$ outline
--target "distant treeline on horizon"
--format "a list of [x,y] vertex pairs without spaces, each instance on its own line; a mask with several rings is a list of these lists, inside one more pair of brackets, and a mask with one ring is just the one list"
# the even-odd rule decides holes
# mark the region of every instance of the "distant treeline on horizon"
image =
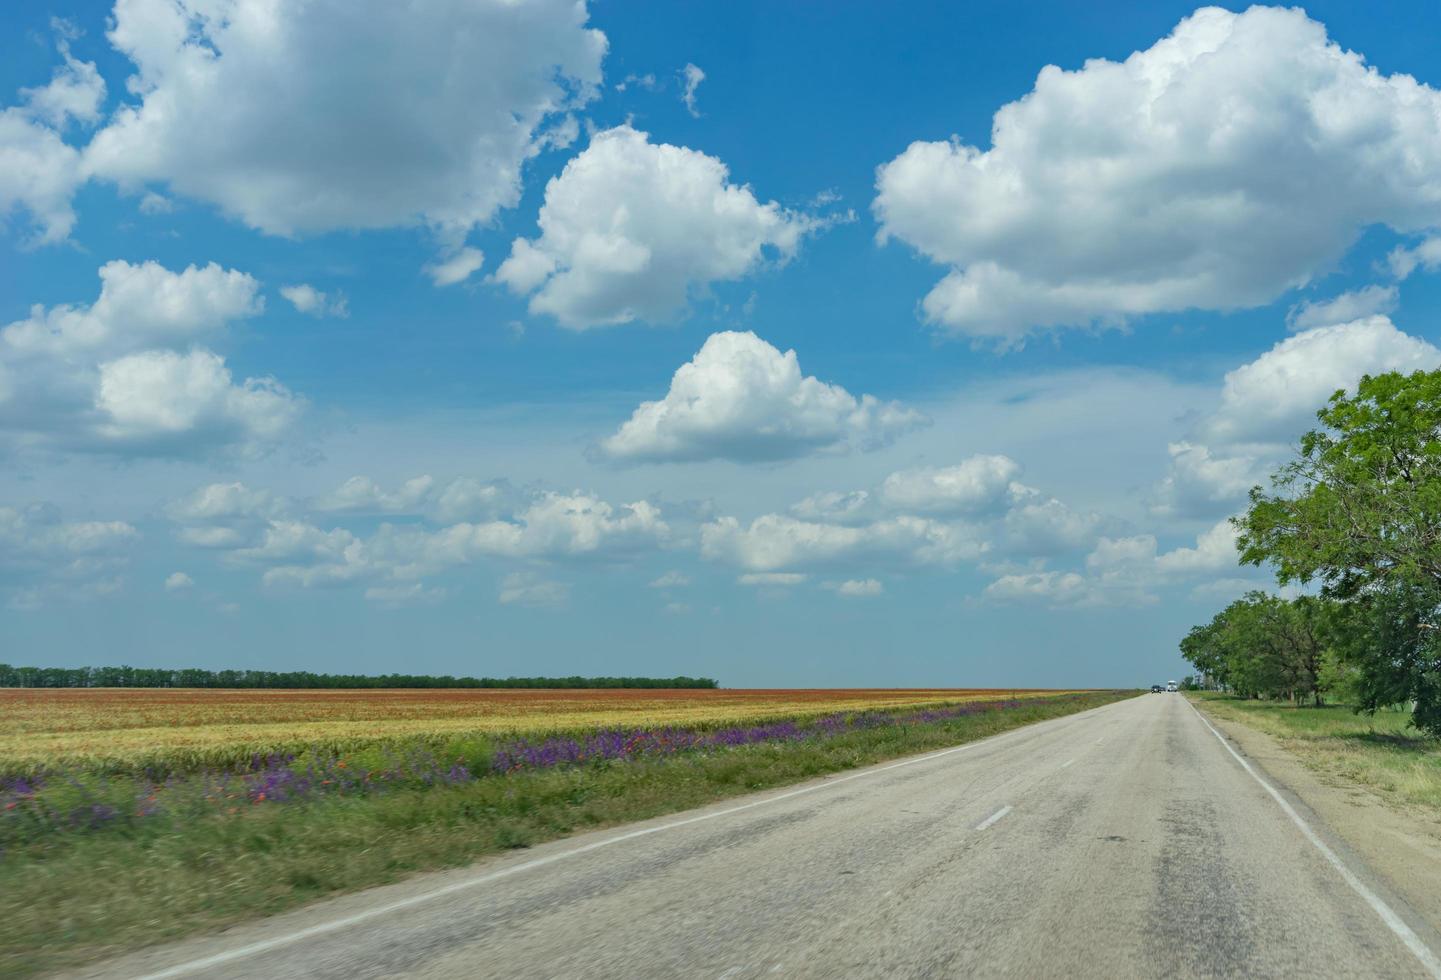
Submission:
[[392,674],[380,676],[327,674],[300,671],[227,670],[134,668],[129,666],[64,668],[42,667],[15,667],[0,663],[0,688],[82,688],[101,687],[252,689],[361,689],[408,688],[663,689],[667,688],[712,689],[719,687],[715,679],[680,676],[668,678],[628,677],[527,677],[487,678]]

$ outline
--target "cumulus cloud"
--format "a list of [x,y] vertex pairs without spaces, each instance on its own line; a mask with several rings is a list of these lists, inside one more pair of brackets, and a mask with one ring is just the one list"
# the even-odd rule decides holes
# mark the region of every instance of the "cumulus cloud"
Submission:
[[1287,316],[1287,328],[1296,331],[1350,322],[1377,314],[1388,314],[1394,310],[1398,299],[1398,290],[1393,286],[1370,285],[1360,289],[1344,292],[1326,301],[1307,301],[1292,307]]
[[98,121],[106,86],[92,63],[79,61],[71,55],[67,40],[62,34],[57,46],[64,60],[47,85],[20,90],[21,105],[0,109],[0,220],[24,211],[33,227],[32,244],[48,244],[66,239],[76,220],[71,202],[76,188],[85,180],[80,151],[65,142],[63,134],[72,121],[89,125]]
[[[407,482],[400,490],[386,493],[366,478],[351,479],[335,492],[308,502],[314,514],[399,512],[424,514],[424,523],[384,524],[364,535],[345,527],[322,527],[300,502],[283,500],[238,484],[214,484],[169,507],[170,516],[182,525],[180,539],[195,546],[221,548],[228,561],[262,569],[262,581],[266,586],[311,588],[362,585],[379,590],[370,598],[393,604],[406,596],[392,590],[484,559],[527,562],[621,561],[668,545],[671,531],[658,508],[646,501],[614,505],[587,493],[534,492],[506,510],[504,516],[477,521],[442,522],[456,502],[447,500],[447,491],[458,486],[467,493],[478,483],[464,478],[440,485],[426,477]],[[409,598],[437,598],[434,592],[417,592]]]
[[1011,602],[1041,602],[1054,607],[1137,606],[1157,603],[1156,589],[1204,579],[1213,580],[1218,573],[1231,572],[1228,581],[1237,577],[1236,531],[1226,519],[1198,535],[1194,547],[1183,546],[1158,554],[1158,541],[1152,534],[1100,538],[1085,561],[1085,571],[1049,570],[1003,575],[984,589],[985,598]]
[[296,310],[304,314],[316,317],[332,317],[345,318],[349,316],[348,301],[344,294],[340,292],[330,294],[316,289],[308,284],[281,286],[280,293]]
[[737,577],[737,584],[754,587],[787,587],[801,584],[807,580],[807,575],[799,573],[771,572],[744,573]]
[[869,450],[882,447],[904,432],[924,424],[923,416],[894,402],[884,403],[870,395],[854,396],[842,388],[802,374],[795,351],[781,352],[751,332],[722,332],[711,335],[693,359],[677,370],[664,399],[642,403],[616,433],[602,441],[599,448],[604,457],[621,462],[664,462],[724,459],[742,462],[788,459],[820,451]]
[[1441,226],[1441,94],[1405,74],[1385,75],[1329,40],[1324,27],[1298,9],[1256,7],[1239,14],[1208,6],[1183,19],[1169,36],[1119,62],[1091,58],[1079,69],[1042,68],[1030,93],[996,112],[988,151],[960,142],[916,142],[878,170],[874,208],[882,241],[896,237],[950,270],[923,300],[924,317],[944,332],[1014,346],[1035,328],[1081,326],[1161,311],[1261,306],[1329,271],[1369,225],[1383,224],[1405,234]]
[[0,506],[0,594],[7,594],[7,602],[16,608],[34,609],[53,599],[80,599],[113,593],[123,584],[119,574],[128,561],[129,551],[141,536],[133,526],[123,521],[64,521],[58,508],[48,503],[23,506]]
[[455,285],[466,280],[484,265],[484,253],[477,249],[469,246],[463,247],[425,267],[425,271],[435,286],[440,287]]
[[252,227],[277,235],[426,224],[454,243],[518,199],[522,164],[536,149],[546,119],[584,104],[596,96],[607,39],[588,27],[584,0],[540,0],[522,4],[491,0],[449,0],[417,6],[350,0],[271,5],[181,0],[119,0],[107,37],[136,67],[127,85],[134,97],[89,144],[84,159],[91,174],[129,186],[163,182],[177,193],[213,203]]
[[164,581],[164,587],[166,591],[174,593],[187,591],[194,587],[194,581],[187,573],[178,571],[168,575]]
[[1298,437],[1317,424],[1315,414],[1336,390],[1353,390],[1362,375],[1398,371],[1433,370],[1441,365],[1441,350],[1421,339],[1402,332],[1386,316],[1376,315],[1345,323],[1308,329],[1282,340],[1260,356],[1226,373],[1217,408],[1199,419],[1186,439],[1169,444],[1170,469],[1157,488],[1152,510],[1161,516],[1210,517],[1236,509],[1251,486],[1263,483],[1275,466],[1290,454]]
[[468,520],[495,518],[516,496],[505,481],[482,481],[472,477],[461,477],[440,481],[427,474],[407,480],[398,489],[387,491],[368,476],[352,476],[336,489],[310,500],[310,508],[323,513],[400,514],[421,515],[439,523],[452,523]]
[[846,598],[869,598],[881,595],[884,591],[884,586],[878,579],[855,579],[836,582],[829,582],[823,583],[823,587],[835,592],[839,596]]
[[1314,414],[1337,389],[1353,389],[1360,376],[1388,371],[1432,370],[1441,365],[1441,351],[1427,342],[1399,331],[1386,316],[1374,316],[1352,322],[1312,329],[1284,339],[1259,358],[1226,374],[1219,408],[1202,429],[1212,442],[1269,442],[1293,440],[1314,423]]
[[744,527],[735,517],[724,517],[701,526],[701,554],[708,559],[725,562],[752,572],[769,572],[805,567],[824,567],[860,561],[881,561],[906,565],[951,565],[981,556],[989,547],[967,526],[905,515],[881,520],[861,526],[847,526],[804,521],[780,514],[765,514]]
[[1414,246],[1398,246],[1388,254],[1388,264],[1393,275],[1398,279],[1406,279],[1418,268],[1431,273],[1441,266],[1441,236],[1429,236]]
[[732,184],[724,162],[688,147],[651,143],[647,134],[624,125],[594,134],[588,148],[569,162],[561,174],[548,182],[538,220],[541,233],[536,239],[517,238],[494,278],[519,295],[530,295],[529,311],[554,316],[563,327],[581,329],[640,320],[656,323],[672,320],[684,310],[693,294],[714,282],[738,280],[758,269],[769,258],[783,262],[795,254],[805,236],[820,226],[818,219],[784,209],[774,202],[762,204],[748,186]]
[[1169,472],[1160,485],[1151,511],[1160,516],[1192,516],[1212,514],[1231,508],[1248,493],[1250,488],[1261,483],[1266,476],[1267,456],[1244,453],[1215,455],[1209,446],[1183,441],[1168,444],[1170,460]]
[[700,113],[696,104],[696,94],[700,84],[705,80],[706,76],[705,72],[697,66],[688,62],[681,71],[683,86],[681,98],[689,114],[695,118],[700,118]]
[[691,578],[678,570],[670,570],[653,580],[649,584],[651,588],[661,589],[687,587],[691,584]]
[[254,455],[274,445],[303,410],[304,402],[270,377],[234,379],[223,358],[199,344],[222,334],[230,323],[260,314],[259,284],[246,274],[212,264],[173,272],[151,261],[136,265],[116,260],[100,267],[101,293],[91,306],[32,307],[29,317],[0,328],[0,377],[12,391],[0,407],[0,430],[25,445],[52,444],[97,451],[165,455],[227,454]]
[[1032,488],[1015,484],[1011,494],[1012,505],[1006,512],[1002,521],[1005,549],[1008,553],[1033,556],[1051,556],[1084,547],[1094,541],[1104,522],[1102,516],[1094,512],[1077,511],[1056,498],[1047,496]]
[[921,513],[944,514],[972,514],[995,510],[1006,502],[1012,484],[1021,473],[1020,465],[1005,455],[977,455],[953,466],[940,468],[918,468],[892,473],[881,485],[881,497],[893,508]]
[[504,605],[518,604],[530,606],[551,607],[565,604],[569,596],[569,587],[562,583],[545,579],[533,572],[515,572],[507,575],[502,581],[497,600]]

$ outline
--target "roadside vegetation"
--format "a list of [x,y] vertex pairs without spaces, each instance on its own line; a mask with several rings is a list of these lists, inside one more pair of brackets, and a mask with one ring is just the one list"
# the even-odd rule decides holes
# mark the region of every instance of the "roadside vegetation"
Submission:
[[99,776],[72,770],[7,781],[0,816],[0,975],[16,976],[69,965],[289,908],[320,897],[396,880],[410,872],[463,865],[477,857],[607,825],[652,817],[740,794],[968,741],[1127,698],[1135,692],[1082,692],[1014,699],[974,699],[942,704],[804,714],[760,723],[475,737],[460,747],[396,743],[350,755],[327,753],[256,759],[250,766],[177,772],[155,782],[136,774]]
[[1217,693],[1191,695],[1199,699],[1208,714],[1256,728],[1276,738],[1312,768],[1325,774],[1366,786],[1392,802],[1441,810],[1441,742],[1420,735],[1411,724],[1411,711],[1405,706],[1380,709],[1368,715],[1358,714],[1346,705],[1296,706],[1281,702],[1245,699]]
[[1252,699],[1280,699],[1322,705],[1328,699],[1344,702],[1375,719],[1396,708],[1419,735],[1441,740],[1441,371],[1362,377],[1353,396],[1339,390],[1316,415],[1321,426],[1302,437],[1293,460],[1272,475],[1271,489],[1253,488],[1247,513],[1235,520],[1241,563],[1272,566],[1279,585],[1309,587],[1316,593],[1285,599],[1255,591],[1227,607],[1209,623],[1195,628],[1181,643],[1182,653],[1202,674],[1207,684]]

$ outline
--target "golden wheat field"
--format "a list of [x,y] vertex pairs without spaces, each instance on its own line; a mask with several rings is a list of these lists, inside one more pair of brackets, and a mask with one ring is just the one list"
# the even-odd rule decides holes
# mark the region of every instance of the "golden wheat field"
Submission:
[[1058,690],[931,689],[837,689],[537,690],[533,689],[277,690],[135,689],[0,689],[0,772],[73,765],[128,767],[153,763],[184,767],[228,763],[247,756],[315,747],[344,749],[402,738],[447,737],[468,734],[536,734],[613,727],[720,724],[851,711],[1066,694]]

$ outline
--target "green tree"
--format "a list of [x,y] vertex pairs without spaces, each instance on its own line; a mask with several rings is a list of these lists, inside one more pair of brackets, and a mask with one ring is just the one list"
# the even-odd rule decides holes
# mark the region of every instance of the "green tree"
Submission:
[[1413,723],[1432,735],[1441,736],[1441,677],[1438,673],[1436,626],[1441,613],[1441,371],[1363,377],[1353,397],[1339,390],[1317,416],[1322,426],[1302,437],[1297,457],[1274,475],[1272,491],[1253,488],[1249,511],[1236,521],[1242,563],[1274,565],[1280,583],[1319,581],[1323,594],[1354,604],[1337,623],[1339,655],[1359,668],[1363,707],[1414,700]]

